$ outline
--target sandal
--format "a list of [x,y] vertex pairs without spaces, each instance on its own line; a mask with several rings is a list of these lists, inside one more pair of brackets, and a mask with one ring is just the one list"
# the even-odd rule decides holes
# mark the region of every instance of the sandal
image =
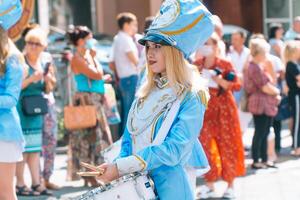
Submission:
[[251,169],[256,170],[262,169],[266,169],[268,167],[262,163],[254,163],[252,164],[251,165]]
[[267,168],[272,168],[277,169],[278,168],[276,164],[274,163],[276,162],[266,162],[268,163],[263,163],[265,164]]
[[16,186],[16,195],[19,196],[39,196],[40,194],[39,192],[30,190],[26,185],[22,185],[24,186]]
[[47,189],[52,190],[58,190],[61,188],[59,186],[55,184],[48,181],[44,181],[44,184]]
[[46,189],[46,188],[41,191],[37,190],[41,187],[43,187],[39,184],[31,186],[32,190],[40,193],[40,195],[44,195],[51,196],[54,194]]
[[298,158],[300,158],[300,153],[297,153],[294,151],[289,154],[292,156]]

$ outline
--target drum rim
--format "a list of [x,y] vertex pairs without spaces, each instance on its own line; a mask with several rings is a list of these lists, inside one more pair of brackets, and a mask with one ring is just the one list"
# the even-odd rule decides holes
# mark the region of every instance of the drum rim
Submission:
[[[89,191],[88,191],[80,196],[77,200],[88,200],[95,195],[96,195],[103,192],[108,191],[108,190],[121,184],[124,183],[134,180],[135,180],[139,177],[143,176],[147,176],[149,178],[148,174],[144,172],[136,172],[120,177],[120,178],[113,181],[102,186],[100,186]],[[129,177],[125,180],[122,180],[125,178],[123,177]]]

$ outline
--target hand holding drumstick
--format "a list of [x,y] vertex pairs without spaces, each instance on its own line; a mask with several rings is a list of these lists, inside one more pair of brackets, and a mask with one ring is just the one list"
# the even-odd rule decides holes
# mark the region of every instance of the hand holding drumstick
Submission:
[[83,172],[77,172],[77,175],[84,177],[96,177],[101,175],[104,174],[104,169],[103,169],[99,167],[94,166],[87,163],[81,162],[80,165],[85,168],[91,171]]
[[114,180],[119,178],[120,177],[118,169],[116,164],[112,163],[104,163],[97,168],[100,168],[104,170],[104,174],[103,172],[100,176],[97,176],[97,180],[101,181],[105,183],[108,183]]
[[91,171],[86,172],[77,172],[78,175],[84,177],[93,177],[97,178],[97,180],[107,183],[119,178],[119,175],[118,170],[116,164],[111,164],[105,163],[97,167],[86,163],[81,162],[80,165],[85,168]]

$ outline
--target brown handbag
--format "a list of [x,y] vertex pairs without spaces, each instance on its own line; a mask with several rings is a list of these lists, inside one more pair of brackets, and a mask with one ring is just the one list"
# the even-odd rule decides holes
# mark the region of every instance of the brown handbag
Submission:
[[97,124],[97,111],[95,106],[91,105],[86,105],[84,99],[81,99],[84,105],[74,106],[73,103],[71,95],[71,88],[72,82],[70,76],[71,74],[70,67],[68,67],[68,91],[69,105],[64,107],[64,124],[66,129],[70,131],[80,130],[83,129],[95,127]]
[[65,127],[66,129],[71,131],[89,128],[95,127],[97,123],[96,110],[95,106],[88,105],[80,106],[75,106],[69,105],[64,108],[64,121]]

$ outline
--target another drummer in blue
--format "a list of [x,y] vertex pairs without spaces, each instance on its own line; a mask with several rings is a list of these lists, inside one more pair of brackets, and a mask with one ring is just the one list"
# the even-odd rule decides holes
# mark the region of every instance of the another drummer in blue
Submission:
[[[130,110],[127,125],[123,137],[120,155],[113,164],[104,164],[100,166],[105,170],[104,174],[98,177],[102,181],[109,182],[124,175],[136,172],[147,172],[153,180],[159,198],[163,200],[189,200],[194,199],[194,192],[185,168],[189,166],[200,169],[208,168],[208,163],[204,152],[198,138],[203,122],[204,115],[209,97],[198,71],[184,60],[209,38],[213,30],[213,26],[210,12],[197,0],[165,0],[162,5],[159,13],[145,36],[139,42],[146,46],[147,60],[147,79],[138,92],[137,97]],[[153,146],[153,142],[158,137],[158,133],[168,115],[173,105],[178,100],[180,100],[180,106],[167,134],[161,144]]]

